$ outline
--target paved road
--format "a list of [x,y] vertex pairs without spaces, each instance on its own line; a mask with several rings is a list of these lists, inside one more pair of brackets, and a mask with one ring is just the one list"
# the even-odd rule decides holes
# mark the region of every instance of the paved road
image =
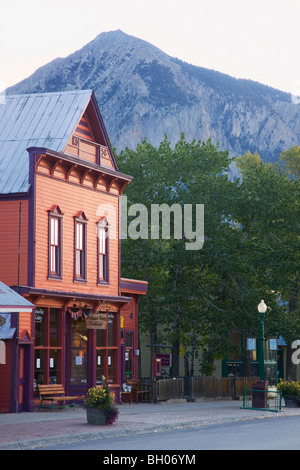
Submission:
[[[170,455],[174,455],[178,452],[194,450],[300,450],[300,416],[291,416],[283,419],[279,418],[244,421],[212,425],[198,428],[175,430],[167,432],[155,432],[138,436],[93,440],[77,443],[47,447],[43,448],[47,450],[95,450],[104,451],[99,454],[99,461],[110,455],[109,450],[116,451],[127,451],[142,450],[147,451],[160,450],[173,451]],[[122,452],[116,455],[121,456]],[[130,455],[135,456],[134,452]]]

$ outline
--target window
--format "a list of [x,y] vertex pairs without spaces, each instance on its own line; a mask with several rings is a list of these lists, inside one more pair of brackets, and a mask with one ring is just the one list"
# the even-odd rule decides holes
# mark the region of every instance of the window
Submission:
[[134,340],[133,335],[135,334],[131,331],[126,331],[125,334],[125,373],[126,379],[134,378],[133,377],[133,368],[134,360],[133,362],[134,354],[134,347],[133,349],[134,344]]
[[62,242],[62,214],[59,207],[57,205],[54,210],[49,212],[49,270],[48,277],[53,278],[62,278],[62,273],[61,269],[62,265],[62,250],[61,246]]
[[96,330],[96,383],[97,385],[101,384],[102,376],[104,376],[108,379],[108,383],[118,383],[118,362],[117,329],[117,315],[113,313],[108,313],[108,318],[107,329],[100,330]]
[[79,147],[79,138],[73,135],[72,138],[72,145]]
[[62,336],[61,332],[62,320],[62,313],[61,309],[51,308],[36,307],[35,312],[35,360],[34,373],[35,385],[53,383],[61,383],[62,357]]
[[79,217],[75,217],[75,227],[74,244],[75,248],[74,259],[74,281],[82,281],[86,282],[86,226],[87,220],[84,213],[82,212]]
[[109,283],[108,270],[108,225],[107,220],[105,218],[98,223],[98,283]]
[[0,364],[6,364],[6,346],[4,341],[0,340]]
[[83,385],[87,383],[88,373],[88,338],[89,334],[86,325],[85,320],[82,316],[77,319],[71,318],[70,343],[70,386],[76,386]]

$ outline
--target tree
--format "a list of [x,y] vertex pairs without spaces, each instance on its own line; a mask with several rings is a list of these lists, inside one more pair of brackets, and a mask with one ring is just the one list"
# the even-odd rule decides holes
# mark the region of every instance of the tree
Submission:
[[[141,300],[140,327],[145,331],[160,335],[165,344],[171,342],[173,347],[173,375],[179,375],[179,353],[184,350],[186,371],[193,372],[195,355],[201,349],[201,366],[203,374],[212,374],[214,360],[223,357],[237,347],[228,339],[228,333],[234,326],[245,336],[258,336],[259,319],[257,305],[263,298],[269,307],[266,317],[266,336],[282,334],[289,344],[300,334],[297,302],[299,289],[299,182],[295,168],[295,151],[281,155],[282,161],[275,165],[264,163],[258,154],[247,153],[236,161],[242,172],[242,180],[233,182],[228,179],[227,172],[230,160],[227,152],[221,151],[210,142],[186,142],[183,134],[173,149],[166,138],[157,149],[145,140],[134,151],[127,149],[118,158],[120,170],[135,177],[126,190],[129,206],[140,204],[148,210],[147,228],[139,239],[126,238],[122,246],[122,266],[126,266],[126,274],[149,280],[149,294]],[[204,205],[204,246],[197,250],[187,250],[187,243],[192,241],[191,230],[188,236],[176,211],[171,217],[171,233],[166,238],[162,221],[154,228],[150,215],[155,204],[161,207],[163,203],[169,208]],[[244,375],[249,375],[249,359],[244,347]],[[291,179],[286,168],[291,168],[291,160],[294,175]],[[176,230],[182,228],[182,236],[176,236]],[[134,214],[128,217],[129,223],[134,222]],[[281,299],[278,303],[278,293]]]
[[[215,338],[214,353],[218,355],[223,354],[226,341],[227,318],[218,314],[222,311],[214,308],[215,285],[220,283],[219,275],[210,265],[217,255],[216,249],[222,250],[221,241],[228,229],[224,207],[224,195],[234,183],[230,183],[225,173],[230,162],[228,152],[222,152],[209,141],[207,143],[197,142],[187,143],[183,134],[173,150],[166,137],[157,150],[145,140],[134,151],[127,149],[121,153],[118,160],[120,169],[134,176],[133,181],[126,191],[128,205],[140,203],[146,206],[150,214],[154,204],[165,204],[170,208],[177,204],[183,211],[189,205],[195,209],[195,204],[203,204],[205,209],[205,249],[197,250],[186,250],[186,244],[191,242],[187,235],[183,224],[173,217],[171,234],[169,238],[152,239],[153,229],[149,219],[148,238],[133,241],[127,238],[122,244],[122,265],[126,267],[126,273],[130,268],[135,276],[139,275],[149,280],[149,292],[143,303],[143,314],[140,320],[143,330],[156,331],[158,325],[163,325],[166,339],[173,343],[173,375],[179,375],[179,365],[180,344],[195,346],[195,337],[199,338],[196,345],[211,351],[212,347],[211,337]],[[174,234],[181,224],[182,236],[174,239]],[[215,322],[216,315],[221,317]],[[160,224],[160,236],[163,229]]]
[[235,215],[241,225],[246,238],[245,242],[251,254],[248,258],[249,268],[255,270],[259,281],[266,291],[278,295],[275,303],[273,294],[269,300],[271,309],[266,320],[267,330],[267,335],[279,333],[284,337],[288,345],[287,374],[288,379],[295,379],[295,368],[291,361],[291,343],[300,336],[298,299],[299,293],[300,242],[299,235],[300,205],[299,168],[300,155],[299,148],[293,148],[281,154],[278,164],[274,165],[263,162],[257,154],[253,156],[249,152],[242,157],[236,160],[242,172],[243,179],[240,188],[241,199]]

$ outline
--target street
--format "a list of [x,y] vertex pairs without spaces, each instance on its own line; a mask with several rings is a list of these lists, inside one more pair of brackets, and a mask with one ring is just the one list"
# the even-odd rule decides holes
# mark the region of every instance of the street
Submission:
[[166,432],[156,432],[149,434],[144,434],[120,438],[110,438],[95,440],[87,440],[81,443],[77,443],[52,447],[44,447],[44,450],[98,450],[105,451],[112,450],[117,451],[124,450],[128,451],[141,450],[168,450],[173,451],[196,450],[300,450],[300,420],[298,416],[290,416],[288,417],[269,418],[214,425],[203,426],[198,428],[183,429]]

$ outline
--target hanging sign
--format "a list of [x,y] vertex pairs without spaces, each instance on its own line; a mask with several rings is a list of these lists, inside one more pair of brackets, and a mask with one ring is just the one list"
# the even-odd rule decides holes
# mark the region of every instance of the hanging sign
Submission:
[[277,339],[275,338],[271,339],[269,339],[269,344],[270,350],[277,350]]
[[95,314],[90,314],[86,319],[86,328],[91,329],[107,329],[108,319],[108,315],[105,313],[93,313]]
[[161,361],[161,365],[165,367],[169,367],[171,366],[170,355],[171,354],[164,354],[156,353],[156,359],[160,359]]

